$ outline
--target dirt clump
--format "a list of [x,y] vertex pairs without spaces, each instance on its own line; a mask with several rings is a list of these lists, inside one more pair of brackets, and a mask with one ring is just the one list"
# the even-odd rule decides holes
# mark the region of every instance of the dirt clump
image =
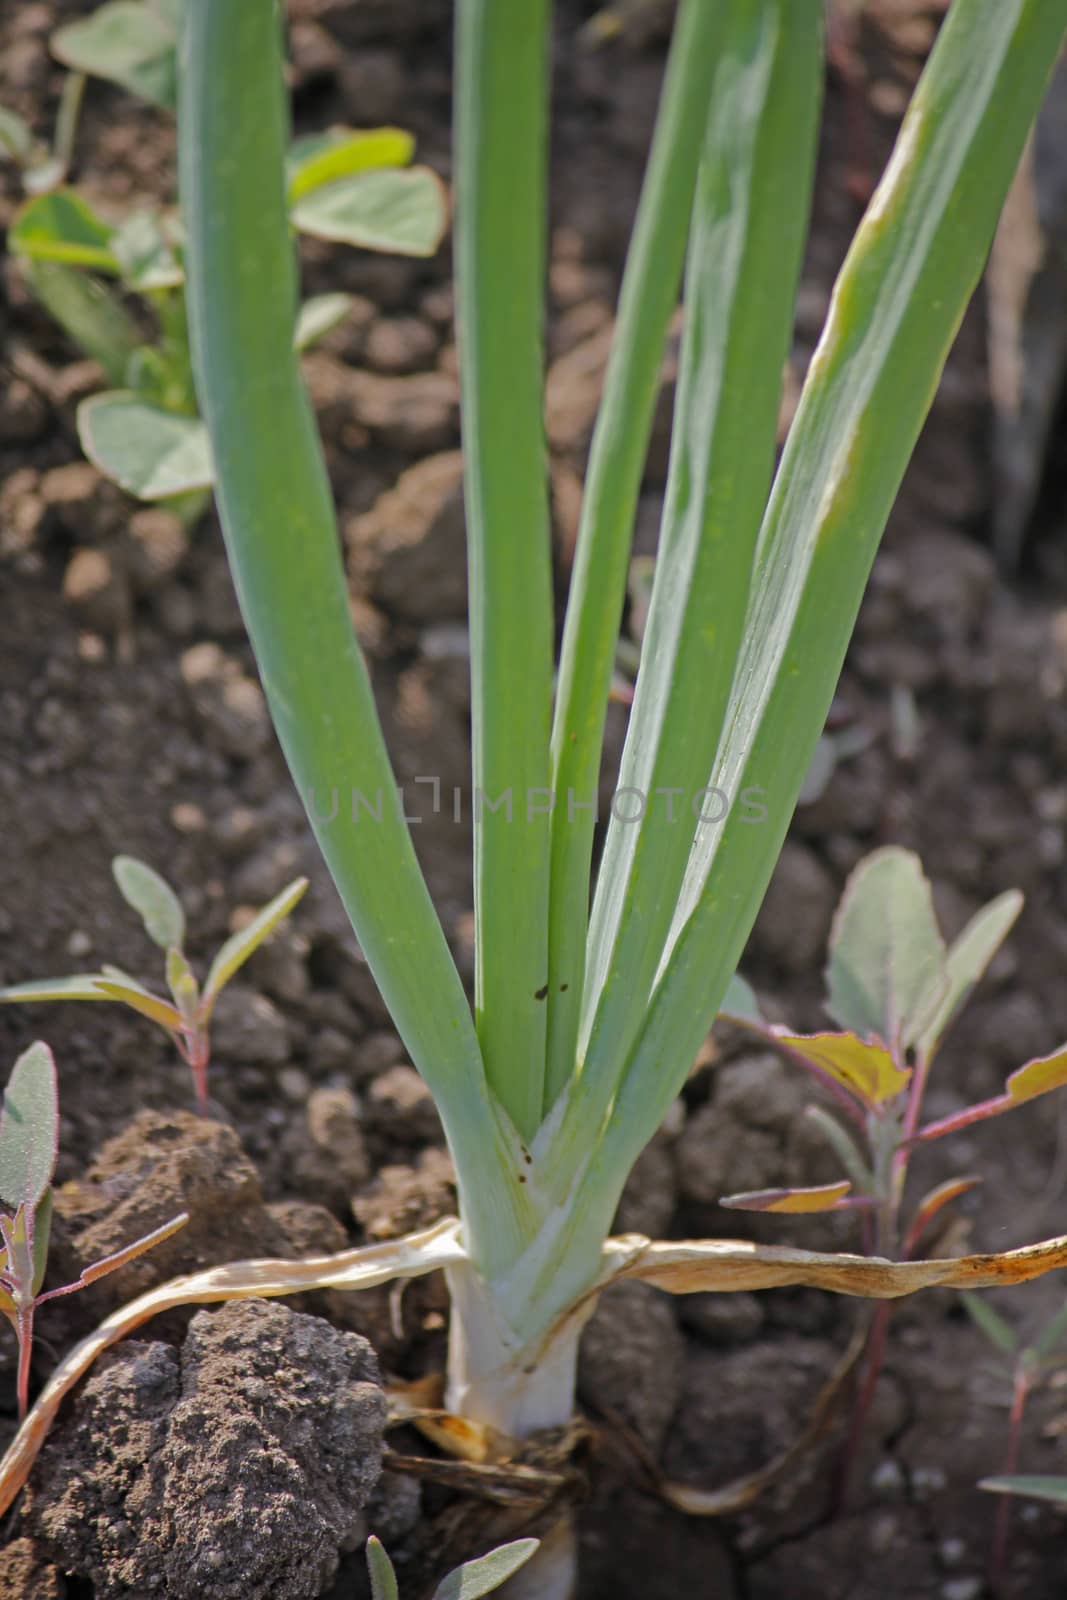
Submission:
[[34,1478],[27,1514],[43,1545],[65,1569],[91,1578],[98,1600],[160,1595],[175,1600],[313,1600],[333,1578],[340,1551],[366,1535],[362,1513],[378,1481],[386,1406],[374,1353],[367,1341],[275,1303],[250,1299],[196,1314],[180,1352],[162,1343],[129,1342],[94,1372],[69,1417],[49,1443]]

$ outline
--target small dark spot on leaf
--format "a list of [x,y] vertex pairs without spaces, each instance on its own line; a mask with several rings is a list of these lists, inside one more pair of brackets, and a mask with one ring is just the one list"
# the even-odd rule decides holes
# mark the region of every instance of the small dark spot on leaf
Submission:
[[560,992],[566,992],[569,988],[569,984],[564,982],[560,986]]
[[534,992],[534,998],[540,1001],[546,999],[548,992],[548,985],[547,983]]
[[518,1174],[518,1182],[521,1184],[526,1184],[527,1180],[526,1176],[523,1174]]

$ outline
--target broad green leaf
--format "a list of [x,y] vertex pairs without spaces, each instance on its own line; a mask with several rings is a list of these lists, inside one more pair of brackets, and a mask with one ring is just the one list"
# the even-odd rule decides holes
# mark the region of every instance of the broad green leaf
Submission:
[[136,211],[125,219],[112,235],[111,247],[125,281],[131,288],[140,293],[181,286],[184,278],[182,267],[163,218],[151,211]]
[[294,336],[294,348],[298,351],[304,351],[320,340],[345,318],[352,303],[350,295],[342,293],[328,293],[312,297],[302,303],[298,312]]
[[35,260],[56,262],[117,274],[120,268],[112,248],[114,230],[98,216],[80,194],[72,189],[61,189],[29,199],[17,212],[8,233],[8,245],[12,253]]
[[373,1535],[368,1538],[366,1545],[366,1557],[371,1582],[372,1600],[399,1600],[397,1583],[392,1563],[381,1542]]
[[131,988],[112,980],[100,978],[97,985],[105,998],[121,1002],[170,1031],[181,1030],[183,1019],[179,1011],[172,1005],[138,988]]
[[308,887],[308,878],[301,877],[286,887],[246,925],[228,938],[215,956],[204,990],[205,1000],[213,1001],[219,992],[271,932],[296,906]]
[[415,144],[413,136],[402,130],[388,127],[364,131],[357,131],[341,127],[295,141],[286,164],[288,177],[288,201],[290,206],[318,187],[355,174],[375,169],[407,167],[412,160]]
[[[474,1177],[483,1202],[465,1223],[465,1239],[487,1273],[513,1260],[532,1225],[533,1205],[515,1183],[514,1151],[489,1094],[471,1009],[399,806],[386,803],[378,820],[348,821],[349,796],[394,796],[397,790],[364,659],[355,636],[334,506],[317,431],[292,341],[298,293],[290,224],[280,179],[288,138],[277,17],[268,5],[216,5],[197,0],[186,7],[178,140],[189,320],[198,395],[218,468],[216,495],[230,564],[281,746],[366,960],[408,1050],[439,1103],[456,1164]],[[331,789],[345,797],[343,818],[331,822]]]
[[140,330],[128,315],[113,292],[98,280],[76,268],[59,262],[25,259],[22,270],[30,290],[83,353],[100,364],[109,383],[123,383],[129,357],[141,338]]
[[381,252],[420,257],[434,255],[447,225],[447,209],[444,186],[436,174],[424,166],[404,170],[394,169],[371,171],[328,183],[304,195],[292,208],[291,219],[296,229],[313,236]]
[[1004,893],[977,912],[949,948],[946,960],[948,983],[943,995],[919,1042],[920,1049],[927,1055],[933,1051],[947,1027],[985,971],[1022,910],[1024,896],[1012,889]]
[[777,1189],[739,1193],[721,1199],[718,1204],[730,1209],[788,1214],[814,1214],[838,1209],[851,1190],[851,1181],[840,1182],[803,1188]]
[[1009,1356],[1016,1354],[1021,1342],[1014,1328],[1000,1314],[983,1294],[963,1291],[960,1296],[962,1303],[976,1325],[993,1346]]
[[25,1206],[31,1210],[38,1204],[51,1182],[57,1155],[58,1129],[58,1096],[55,1063],[50,1049],[42,1042],[37,1042],[19,1056],[5,1090],[0,1118],[0,1198],[12,1207]]
[[465,1563],[446,1576],[435,1592],[432,1600],[475,1600],[497,1589],[528,1561],[538,1547],[539,1541],[535,1539],[523,1539],[500,1547],[481,1558]]
[[7,107],[0,104],[0,155],[7,155],[17,160],[22,160],[29,157],[33,151],[34,141],[30,127],[21,116]]
[[904,1049],[920,1036],[947,987],[946,954],[934,913],[930,889],[917,855],[889,846],[865,858],[851,873],[833,923],[827,972],[827,1010],[841,1026],[864,1038],[877,1037],[894,1049]]
[[755,992],[749,983],[736,972],[730,980],[719,1011],[721,1017],[762,1026],[763,1022]]
[[200,997],[198,982],[182,952],[172,947],[167,951],[166,966],[167,983],[176,1006],[188,1024],[194,1025]]
[[112,873],[122,896],[140,916],[151,939],[165,950],[175,947],[180,950],[184,940],[185,926],[184,913],[177,895],[161,875],[148,865],[133,857],[121,854],[112,860]]
[[1020,1104],[1061,1087],[1067,1083],[1067,1045],[1048,1057],[1034,1059],[1012,1073],[1006,1083],[1007,1096],[1011,1104]]
[[777,1042],[816,1066],[871,1108],[880,1106],[900,1093],[910,1081],[911,1072],[897,1066],[890,1051],[879,1043],[861,1040],[851,1033],[806,1035],[793,1035],[775,1030],[774,1036]]
[[148,404],[130,391],[117,390],[94,396],[80,404],[77,411],[78,436],[87,457],[102,473],[140,500],[155,501],[193,490],[210,488],[215,478],[208,432],[200,419],[166,411]]
[[176,104],[176,30],[170,9],[150,6],[142,0],[111,0],[83,20],[67,24],[52,34],[51,47],[56,58],[68,67],[114,83],[164,109],[174,111]]
[[547,1024],[550,988],[548,920],[551,826],[549,745],[554,653],[550,518],[545,464],[543,332],[547,218],[548,79],[551,6],[544,0],[505,9],[488,0],[462,0],[456,11],[454,149],[459,206],[455,233],[461,400],[466,438],[477,443],[464,452],[464,493],[468,554],[474,791],[485,798],[474,809],[475,1015],[488,1084],[524,1140],[531,1142],[544,1114]]
[[[812,192],[823,69],[821,0],[729,0],[708,9],[721,31],[694,204],[685,282],[685,313],[669,473],[649,616],[617,792],[636,791],[639,801],[616,808],[608,824],[589,927],[585,998],[578,1045],[580,1100],[594,1093],[609,1104],[647,1015],[686,879],[702,850],[721,834],[731,811],[744,811],[743,786],[719,784],[711,773],[724,733],[733,726],[730,703],[743,645],[756,546],[773,470],[782,373],[792,337],[793,309]],[[766,835],[760,822],[746,831]]]
[[[678,9],[640,201],[628,252],[604,386],[590,450],[562,642],[553,722],[551,785],[558,798],[553,820],[549,924],[549,1005],[546,1103],[553,1100],[573,1076],[584,990],[591,865],[597,819],[592,812],[569,807],[598,792],[606,713],[631,562],[633,525],[656,407],[666,335],[677,304],[712,84],[720,55],[724,14],[721,8],[688,4]],[[646,599],[640,637],[648,620]]]
[[1036,1475],[1009,1475],[980,1480],[978,1487],[993,1493],[1018,1495],[1045,1501],[1060,1505],[1067,1505],[1067,1477]]
[[8,986],[0,990],[0,1002],[9,1003],[68,1000],[99,1001],[107,998],[99,989],[99,973],[72,975],[58,978],[32,981]]
[[32,1291],[35,1296],[39,1294],[43,1283],[47,1267],[53,1211],[54,1192],[50,1184],[34,1209],[33,1238],[33,1261],[34,1267],[32,1285]]
[[[832,699],[871,564],[953,339],[984,266],[999,215],[1062,42],[1067,9],[1060,0],[972,0],[950,8],[906,115],[895,150],[837,280],[824,332],[809,370],[762,524],[730,713],[710,780],[732,798],[754,789],[764,797],[766,819],[754,827],[738,806],[695,843],[666,951],[639,1036],[627,1053],[587,1196],[610,1219],[619,1192],[614,1173],[626,1170],[677,1094],[744,947]],[[565,1155],[578,1162],[589,1121],[576,1097]]]
[[861,1194],[873,1194],[875,1187],[874,1177],[869,1163],[850,1133],[845,1129],[834,1114],[820,1105],[812,1104],[805,1108],[804,1116],[806,1121],[817,1129],[837,1156],[853,1183]]

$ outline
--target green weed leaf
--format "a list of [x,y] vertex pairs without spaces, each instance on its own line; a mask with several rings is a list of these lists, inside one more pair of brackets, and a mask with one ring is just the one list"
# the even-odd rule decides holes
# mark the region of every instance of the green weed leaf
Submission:
[[133,857],[121,854],[112,861],[112,873],[122,896],[141,917],[150,938],[164,950],[182,947],[185,930],[184,914],[179,900],[173,889],[153,868]]
[[34,1209],[33,1254],[33,1272],[32,1291],[35,1297],[40,1293],[46,1272],[53,1211],[53,1190],[50,1184]]
[[74,70],[105,79],[166,110],[173,111],[176,105],[176,52],[177,34],[171,7],[153,7],[140,0],[110,0],[85,19],[61,27],[51,36],[51,49],[58,60]]
[[177,1008],[138,987],[134,988],[102,977],[97,983],[105,998],[124,1003],[132,1009],[170,1031],[177,1031],[181,1026],[184,1019]]
[[755,992],[749,983],[736,972],[728,984],[719,1012],[720,1017],[754,1025],[763,1026],[763,1020]]
[[35,260],[60,262],[113,274],[119,273],[119,264],[112,250],[114,230],[100,218],[77,192],[71,189],[60,189],[35,197],[24,204],[17,213],[8,234],[8,244],[12,253]]
[[35,1208],[50,1185],[57,1154],[58,1126],[58,1098],[55,1063],[50,1048],[40,1040],[18,1057],[5,1091],[0,1119],[0,1198],[13,1207]]
[[946,961],[948,982],[935,1012],[923,1032],[919,1047],[928,1054],[935,1048],[947,1026],[982,976],[1022,910],[1023,896],[1015,889],[1001,895],[977,912],[948,950]]
[[9,1003],[37,1002],[59,1000],[83,1000],[100,1001],[108,998],[98,987],[99,974],[78,974],[53,979],[37,980],[8,986],[0,990],[0,1002]]
[[140,500],[155,501],[189,491],[211,488],[215,476],[208,433],[200,419],[169,412],[148,404],[129,391],[117,390],[94,396],[79,405],[77,413],[78,436],[87,457],[106,476]]
[[1013,1475],[980,1480],[978,1488],[998,1494],[1013,1494],[1046,1501],[1059,1505],[1067,1505],[1067,1477],[1036,1475]]
[[293,204],[317,188],[345,177],[375,169],[407,167],[413,158],[415,142],[411,133],[392,127],[361,131],[339,127],[295,141],[291,148],[287,162],[289,205]]
[[1013,1356],[1019,1348],[1020,1340],[1014,1329],[996,1310],[984,1295],[972,1292],[963,1292],[960,1297],[966,1310],[978,1328],[993,1346],[1009,1356]]
[[366,1558],[371,1581],[372,1600],[398,1600],[398,1588],[393,1565],[382,1544],[373,1534],[368,1538],[366,1546]]
[[465,1563],[446,1576],[435,1592],[432,1600],[476,1600],[498,1588],[527,1562],[537,1549],[539,1541],[535,1539],[523,1539],[502,1546],[481,1558]]
[[205,1000],[213,1003],[219,992],[277,925],[291,912],[308,887],[308,878],[299,878],[286,887],[245,926],[232,935],[219,950],[212,964],[205,987]]
[[181,286],[184,277],[182,266],[164,220],[158,214],[144,210],[131,213],[115,231],[111,240],[112,251],[119,264],[125,282],[134,290],[140,293]]
[[299,231],[318,237],[381,252],[420,257],[430,257],[437,248],[448,222],[444,187],[437,175],[424,166],[404,170],[390,169],[365,172],[318,187],[298,200],[291,211],[291,221]]
[[34,143],[32,133],[29,126],[21,116],[4,106],[0,105],[0,155],[6,155],[18,161],[24,161],[31,155]]
[[906,1048],[921,1035],[940,1006],[948,984],[945,948],[936,921],[929,887],[917,855],[891,846],[867,857],[851,874],[834,920],[827,973],[829,1013],[845,1028],[863,1038],[877,1037],[893,1049]]
[[298,351],[303,351],[311,347],[342,321],[347,314],[352,303],[351,297],[343,293],[328,293],[309,298],[299,308],[294,335],[294,348]]

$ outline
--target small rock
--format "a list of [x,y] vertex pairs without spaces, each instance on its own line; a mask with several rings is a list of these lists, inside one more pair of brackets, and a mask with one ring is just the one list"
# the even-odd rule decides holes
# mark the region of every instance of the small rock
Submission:
[[260,1065],[278,1065],[288,1059],[290,1047],[286,1020],[274,1004],[263,995],[240,983],[232,982],[221,991],[212,1021],[212,1054],[221,1071],[227,1062]]
[[367,1179],[368,1167],[358,1104],[350,1090],[342,1088],[318,1089],[310,1096],[307,1107],[307,1125],[313,1143],[329,1159],[338,1175],[350,1190],[359,1186]]
[[36,389],[21,378],[7,379],[0,391],[0,445],[24,445],[33,442],[43,434],[48,424],[48,410],[43,398]]
[[273,1302],[243,1300],[194,1316],[180,1354],[168,1345],[129,1342],[98,1366],[77,1398],[72,1414],[50,1440],[36,1471],[28,1513],[46,1548],[56,1553],[64,1568],[92,1579],[99,1600],[163,1592],[173,1600],[313,1600],[333,1580],[340,1552],[363,1532],[362,1512],[379,1480],[386,1407],[374,1352],[366,1340]]
[[211,742],[224,753],[248,760],[262,751],[271,739],[271,728],[265,700],[260,686],[245,674],[237,662],[227,657],[217,644],[206,642],[192,646],[183,653],[180,663],[181,676],[187,687],[195,710],[202,722]]
[[381,318],[371,326],[364,343],[364,358],[368,366],[376,372],[393,375],[403,375],[433,367],[438,347],[438,334],[428,323],[417,317]]
[[189,538],[181,519],[171,512],[154,506],[136,511],[129,520],[128,531],[130,548],[129,569],[133,583],[139,592],[149,594],[161,586],[180,566],[188,551]]
[[429,1225],[455,1213],[456,1201],[454,1169],[446,1150],[432,1146],[420,1153],[413,1166],[384,1166],[369,1186],[352,1201],[352,1212],[364,1231],[368,1242],[390,1239]]
[[870,1478],[871,1488],[878,1497],[885,1500],[897,1500],[903,1496],[905,1481],[904,1473],[900,1465],[895,1459],[890,1457],[883,1460],[872,1473]]
[[375,1077],[368,1086],[366,1108],[368,1126],[379,1132],[398,1145],[409,1144],[416,1147],[441,1141],[443,1136],[439,1115],[432,1096],[424,1080],[414,1068],[404,1065],[395,1065]]
[[452,446],[457,440],[459,427],[458,386],[453,378],[439,371],[420,373],[405,377],[387,377],[369,372],[356,371],[350,375],[351,393],[357,419],[386,444],[406,454],[420,456]]
[[811,849],[795,840],[788,840],[783,848],[752,935],[759,951],[784,972],[812,977],[819,971],[825,957],[826,945],[837,897],[835,881]]
[[416,622],[438,622],[444,617],[466,615],[466,542],[462,486],[462,458],[458,451],[429,457],[408,470],[376,503],[370,511],[350,521],[345,533],[353,580],[390,612]]
[[945,1582],[940,1591],[942,1600],[979,1600],[985,1589],[984,1581],[979,1577],[973,1575],[969,1576],[962,1575]]
[[117,633],[128,628],[131,614],[129,589],[123,575],[104,551],[93,548],[82,548],[75,551],[68,564],[63,579],[63,596],[89,626],[107,634]]
[[658,1136],[644,1148],[631,1171],[621,1198],[613,1229],[615,1233],[642,1233],[655,1240],[667,1233],[677,1201],[677,1184],[671,1140]]
[[685,1342],[676,1324],[669,1300],[642,1283],[619,1283],[606,1290],[582,1336],[579,1364],[579,1388],[584,1401],[608,1417],[619,1417],[633,1427],[649,1450],[657,1456],[680,1397]]
[[682,1326],[710,1344],[720,1346],[748,1343],[758,1336],[764,1324],[764,1312],[759,1297],[746,1292],[723,1293],[704,1293],[684,1296],[679,1301],[678,1314]]

